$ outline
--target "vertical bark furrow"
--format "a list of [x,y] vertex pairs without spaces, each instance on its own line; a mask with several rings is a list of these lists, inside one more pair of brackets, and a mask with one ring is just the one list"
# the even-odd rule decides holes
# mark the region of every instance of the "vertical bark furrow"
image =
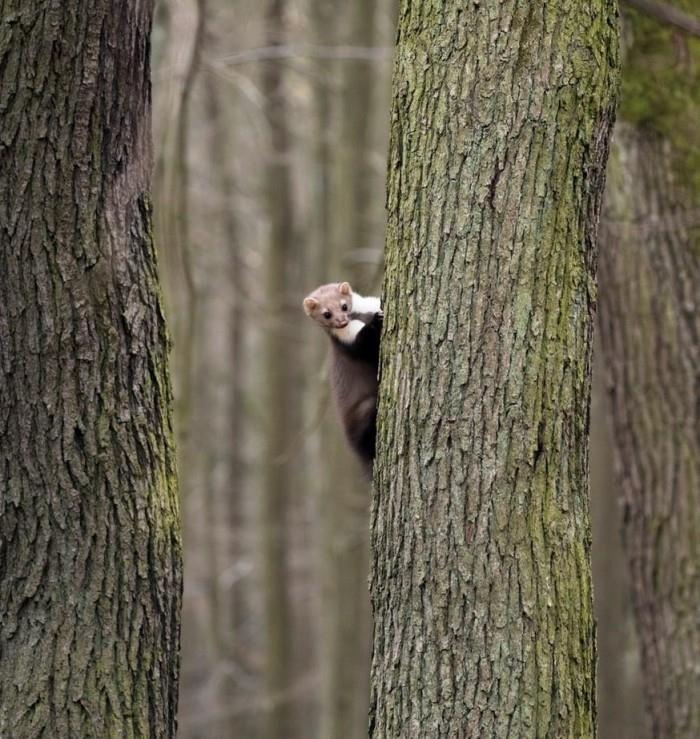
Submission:
[[384,299],[386,307],[374,517],[372,597],[375,616],[372,723],[373,736],[592,736],[594,732],[594,630],[591,602],[587,492],[587,437],[596,227],[608,135],[613,116],[617,60],[615,4],[606,2],[543,6],[541,12],[510,2],[463,6],[447,2],[411,2],[402,5],[397,50],[388,197],[389,215]]
[[0,734],[10,736],[174,736],[179,646],[180,561],[179,520],[171,430],[166,331],[160,306],[150,223],[150,133],[149,42],[152,4],[126,2],[113,11],[109,3],[47,4],[10,2],[3,9],[0,61],[0,344],[0,633]]

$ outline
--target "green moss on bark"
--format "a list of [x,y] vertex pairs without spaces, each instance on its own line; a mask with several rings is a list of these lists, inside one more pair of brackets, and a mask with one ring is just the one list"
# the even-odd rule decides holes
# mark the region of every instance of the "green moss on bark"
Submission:
[[32,0],[20,4],[13,23],[3,11],[0,32],[0,407],[0,737],[174,737],[176,722],[182,570],[166,332],[157,279],[149,197],[151,153],[149,51],[151,4],[128,0],[117,7],[105,1],[48,4]]
[[370,736],[379,737],[589,737],[595,734],[595,633],[591,599],[587,474],[587,447],[591,325],[595,299],[596,229],[618,73],[616,4],[610,1],[524,4],[509,0],[463,4],[454,0],[414,0],[402,2],[395,67],[388,191],[388,220],[384,290],[385,313],[372,536],[373,553],[372,596],[375,619]]

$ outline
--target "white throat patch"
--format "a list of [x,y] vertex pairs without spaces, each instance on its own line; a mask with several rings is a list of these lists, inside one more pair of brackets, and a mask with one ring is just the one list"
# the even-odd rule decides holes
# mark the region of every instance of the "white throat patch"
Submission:
[[365,325],[362,321],[355,319],[350,321],[348,325],[341,329],[335,328],[331,330],[332,335],[345,344],[352,344],[356,340],[357,336]]

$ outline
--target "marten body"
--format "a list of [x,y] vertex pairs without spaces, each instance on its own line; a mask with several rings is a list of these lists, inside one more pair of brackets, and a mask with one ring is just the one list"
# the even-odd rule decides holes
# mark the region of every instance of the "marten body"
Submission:
[[379,353],[380,336],[383,316],[379,299],[374,297],[364,297],[352,292],[349,283],[333,283],[319,288],[305,298],[304,309],[329,335],[332,347],[330,377],[332,393],[346,437],[370,474],[375,454],[375,448]]

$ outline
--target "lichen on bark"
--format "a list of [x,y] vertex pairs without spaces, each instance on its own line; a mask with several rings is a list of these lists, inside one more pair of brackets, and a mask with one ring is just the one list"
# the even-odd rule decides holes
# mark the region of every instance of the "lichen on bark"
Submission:
[[610,129],[614,115],[618,69],[616,4],[609,1],[535,4],[414,0],[401,5],[395,66],[388,190],[388,222],[384,290],[385,316],[372,531],[373,561],[371,592],[375,621],[370,732],[374,737],[589,737],[595,733],[595,639],[591,600],[588,495],[588,421],[592,316],[595,298],[596,233]]
[[70,3],[6,2],[0,24],[0,444],[0,735],[11,737],[174,737],[179,659],[179,614],[181,594],[181,551],[165,323],[161,309],[151,228],[150,185],[151,164],[149,43],[152,3],[128,1],[117,5],[103,1]]

